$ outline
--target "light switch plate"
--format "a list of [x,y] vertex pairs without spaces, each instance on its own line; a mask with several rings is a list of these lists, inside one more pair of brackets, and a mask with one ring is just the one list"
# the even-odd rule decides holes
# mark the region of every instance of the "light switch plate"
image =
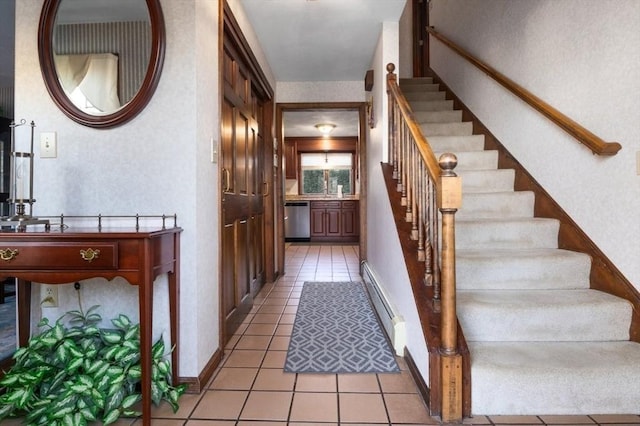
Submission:
[[55,132],[41,132],[40,135],[40,158],[57,158],[57,141]]

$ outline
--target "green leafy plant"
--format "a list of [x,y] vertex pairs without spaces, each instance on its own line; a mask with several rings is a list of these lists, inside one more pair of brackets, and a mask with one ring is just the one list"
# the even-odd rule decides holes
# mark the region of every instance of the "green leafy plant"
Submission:
[[[99,306],[93,306],[85,314],[81,310],[69,311],[52,326],[45,317],[38,325],[46,330],[31,338],[27,346],[18,349],[13,356],[15,363],[0,382],[0,421],[8,417],[23,416],[29,425],[48,426],[85,425],[93,421],[100,421],[105,425],[113,423],[121,416],[141,416],[135,405],[142,399],[139,385],[141,378],[139,324],[133,324],[127,316],[121,314],[111,322],[115,328],[109,329],[97,327],[103,318],[95,312]],[[178,398],[186,391],[186,385],[173,386],[171,382],[171,370],[162,336],[152,347],[152,402],[157,405],[163,400],[167,401],[176,412],[178,408]],[[69,326],[65,326],[63,321],[67,317]]]

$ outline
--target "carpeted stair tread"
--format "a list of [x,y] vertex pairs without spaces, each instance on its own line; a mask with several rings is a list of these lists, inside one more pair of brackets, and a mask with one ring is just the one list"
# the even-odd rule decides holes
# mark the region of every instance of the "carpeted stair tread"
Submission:
[[470,135],[448,136],[443,136],[429,135],[427,139],[433,151],[444,152],[451,152],[455,153],[462,152],[471,152],[469,151],[479,152],[484,150],[484,135]]
[[439,111],[414,111],[414,117],[416,121],[421,124],[426,123],[441,123],[462,122],[462,110],[447,110],[443,111],[441,110]]
[[[410,91],[412,92],[405,93],[405,97],[410,104],[413,110],[419,110],[419,102],[423,102],[440,101],[446,99],[446,93],[441,91],[437,92],[427,91]],[[418,104],[415,103],[418,102]]]
[[477,193],[469,193],[464,195],[461,207],[456,214],[456,219],[472,219],[495,218],[512,218],[533,217],[533,211],[535,199],[533,192],[527,191],[507,191],[509,192]]
[[559,221],[547,218],[533,218],[485,219],[460,219],[456,221],[456,250],[470,249],[474,250],[495,249],[512,249],[557,248],[557,238],[559,227]]
[[625,413],[637,413],[640,399],[640,344],[627,341],[608,342],[469,342],[473,375],[471,383],[472,389],[472,413],[479,415],[537,415],[544,414],[555,415],[585,413],[616,414]]
[[437,111],[448,111],[453,110],[453,100],[435,100],[433,101],[414,101],[410,102],[410,105],[414,114],[415,115],[422,112]]
[[431,77],[418,77],[416,78],[400,78],[399,80],[399,84],[403,90],[406,86],[420,85],[427,84],[432,84],[433,82],[433,78]]
[[456,249],[456,285],[459,290],[481,289],[485,290],[498,289],[523,290],[536,289],[581,289],[588,288],[591,260],[590,256],[582,253],[559,249],[520,249],[490,250],[486,249],[474,250]]
[[454,123],[429,123],[421,124],[420,126],[423,133],[428,139],[431,136],[467,136],[472,134],[473,130],[473,126],[471,122],[458,122]]
[[402,85],[401,87],[404,94],[410,93],[415,91],[419,91],[436,92],[440,91],[440,85],[436,83],[423,82],[419,84],[410,84]]
[[632,316],[632,306],[628,301],[596,290],[587,289],[573,290],[459,290],[457,296],[457,302],[459,310],[458,318],[464,330],[467,341],[596,341],[629,340],[628,326]]

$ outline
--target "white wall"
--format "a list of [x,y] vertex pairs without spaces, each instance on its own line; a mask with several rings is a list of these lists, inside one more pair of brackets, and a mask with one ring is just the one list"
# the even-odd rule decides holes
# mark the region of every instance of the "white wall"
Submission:
[[595,156],[571,137],[462,60],[437,40],[431,39],[431,67],[472,110],[603,251],[636,287],[640,289],[640,177],[636,173],[636,154],[640,149],[640,44],[640,2],[633,0],[548,0],[526,1],[492,0],[432,0],[430,22],[437,30],[605,140],[619,142],[623,149],[614,157]]
[[[181,239],[181,376],[196,376],[218,347],[218,244],[217,165],[209,162],[210,138],[219,139],[218,82],[218,64],[217,1],[162,1],[167,37],[165,62],[158,88],[148,106],[132,121],[115,129],[97,130],[76,124],[59,111],[47,93],[40,71],[37,47],[37,27],[43,0],[22,0],[16,3],[16,118],[36,121],[36,139],[41,131],[56,131],[58,139],[58,158],[40,159],[36,148],[35,179],[35,215],[76,214],[178,214],[178,225],[184,229]],[[116,278],[112,284],[102,280],[92,280],[83,285],[83,305],[101,304],[103,318],[111,318],[122,311],[137,320],[137,289]],[[160,277],[156,286],[154,335],[168,334],[166,277]],[[55,318],[59,313],[78,307],[72,289],[60,288],[61,308],[44,313]]]
[[[399,23],[384,22],[376,50],[370,67],[374,70],[374,86],[372,92],[374,99],[374,108],[376,127],[369,130],[367,153],[368,182],[367,209],[367,262],[380,281],[391,302],[406,322],[407,346],[422,375],[428,384],[428,352],[414,300],[385,184],[380,163],[388,161],[388,123],[384,118],[387,114],[386,78],[387,74],[386,67],[388,63],[398,64],[399,60],[398,46],[399,38]],[[396,67],[396,74],[401,71]]]

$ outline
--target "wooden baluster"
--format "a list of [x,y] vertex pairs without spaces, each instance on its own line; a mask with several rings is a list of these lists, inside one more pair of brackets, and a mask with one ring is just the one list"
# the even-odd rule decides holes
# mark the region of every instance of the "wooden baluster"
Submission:
[[426,168],[423,162],[419,162],[419,166],[418,179],[419,183],[418,194],[418,218],[417,222],[418,226],[418,261],[426,261],[424,239],[424,224],[426,215],[425,204],[426,195],[425,194],[426,190],[425,186],[426,172]]
[[413,212],[411,220],[412,222],[411,239],[415,241],[418,239],[418,225],[417,225],[419,218],[419,204],[420,190],[419,183],[420,173],[422,161],[418,153],[417,147],[414,143],[413,148],[414,155],[413,156],[413,171],[414,169],[413,180],[414,184],[413,187],[413,191],[412,204]]
[[412,208],[414,192],[413,183],[414,176],[415,170],[414,166],[415,152],[415,141],[407,131],[407,163],[408,167],[407,174],[407,183],[405,191],[406,193],[406,204],[407,208],[405,214],[405,222],[412,222]]

